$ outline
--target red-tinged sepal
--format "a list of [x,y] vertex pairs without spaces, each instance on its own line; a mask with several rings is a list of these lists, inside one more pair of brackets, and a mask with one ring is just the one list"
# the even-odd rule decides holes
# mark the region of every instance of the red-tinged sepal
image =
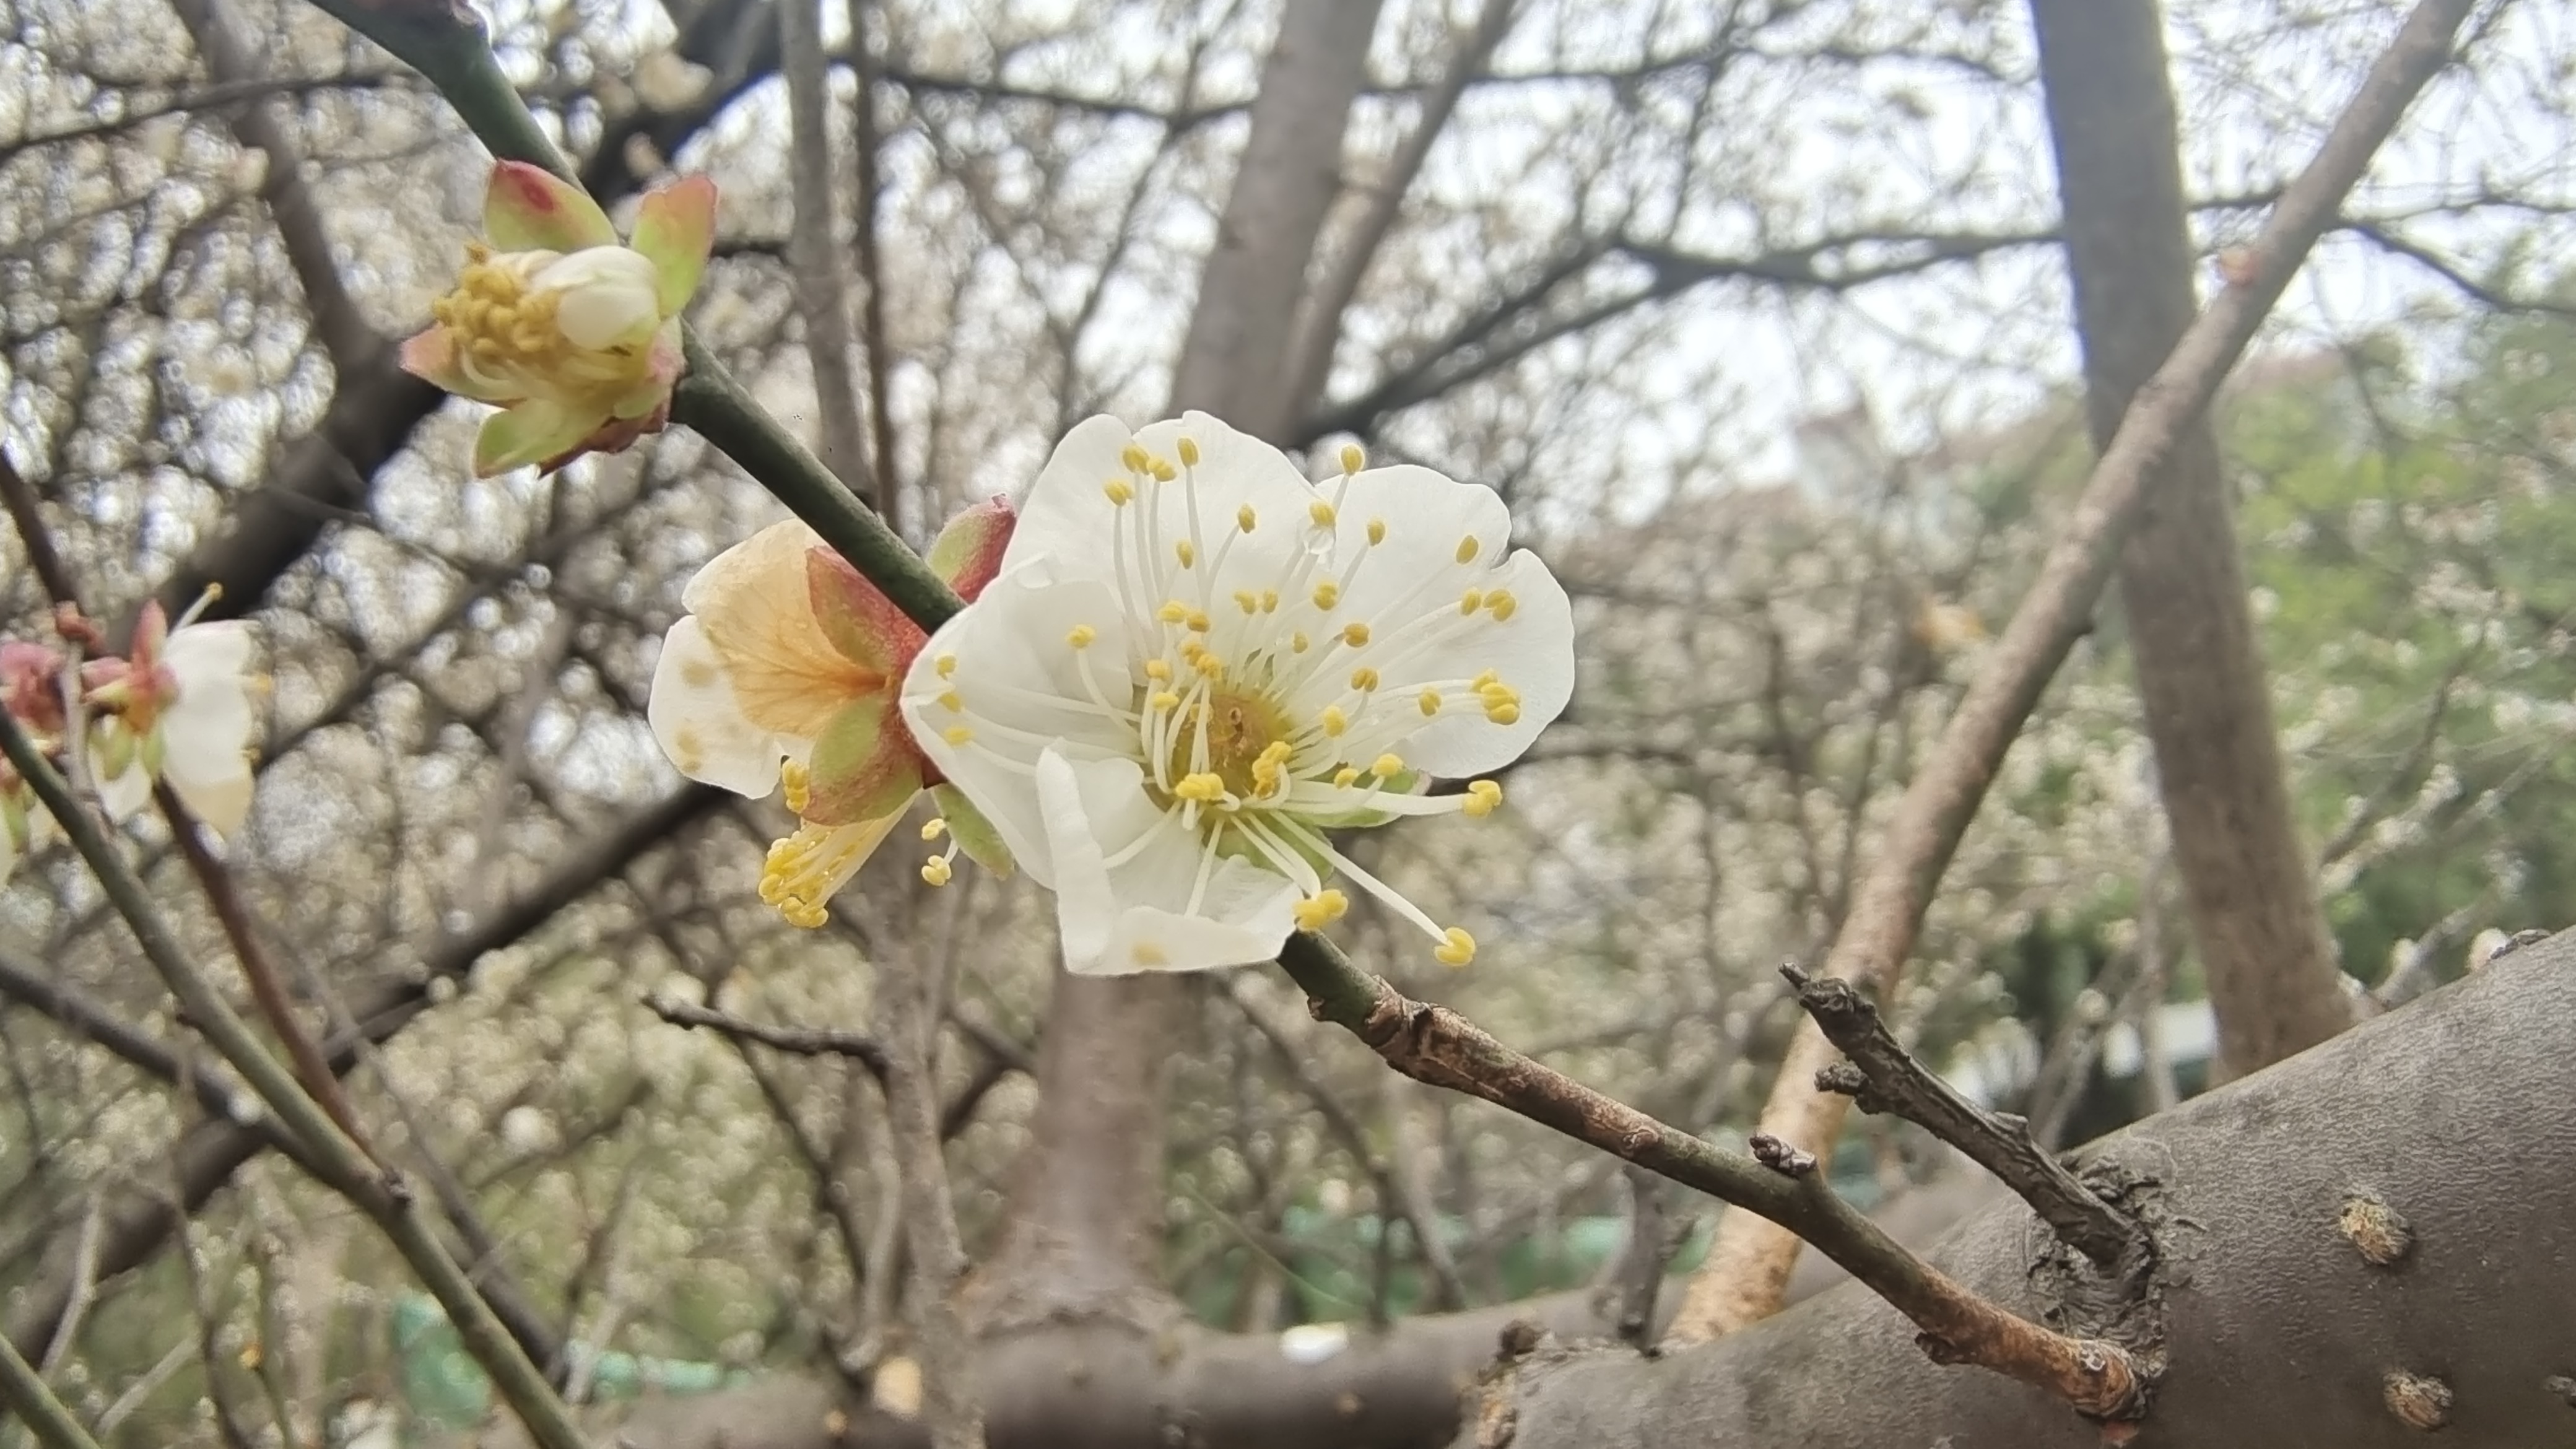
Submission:
[[835,715],[815,743],[809,765],[809,794],[800,817],[813,824],[840,825],[875,819],[903,809],[922,787],[921,762],[899,717],[895,692],[891,690],[854,701]]
[[487,190],[484,219],[487,236],[495,249],[506,252],[543,250],[564,253],[619,243],[616,233],[606,214],[581,188],[538,166],[519,161],[497,162]]
[[807,550],[808,599],[818,623],[837,653],[892,683],[921,647],[926,635],[869,580],[831,548],[818,546]]

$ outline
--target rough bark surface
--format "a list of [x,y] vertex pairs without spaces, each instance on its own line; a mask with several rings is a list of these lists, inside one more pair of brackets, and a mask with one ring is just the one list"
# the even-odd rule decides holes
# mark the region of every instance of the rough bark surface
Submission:
[[[2549,1381],[2576,1372],[2576,1113],[2576,933],[2519,952],[2466,982],[2081,1151],[2079,1166],[2127,1173],[2165,1242],[2169,1368],[2136,1445],[2231,1449],[2302,1445],[2389,1449],[2425,1441],[2384,1402],[2390,1374],[2439,1378],[2454,1398],[2442,1442],[2457,1449],[2519,1449],[2576,1434],[2576,1409]],[[2095,1449],[2102,1432],[2035,1392],[1986,1373],[1935,1366],[1913,1348],[1911,1326],[1884,1304],[1849,1284],[1724,1339],[1652,1360],[1606,1351],[1529,1364],[1509,1389],[1518,1449],[1794,1445],[1814,1449],[1944,1445]],[[2019,1202],[2005,1202],[1973,1218],[1928,1257],[1975,1289],[2023,1312],[2082,1315],[2049,1292],[2048,1235]],[[2392,1208],[2412,1227],[2412,1247],[2386,1266],[2372,1262],[2341,1224],[2347,1200],[2365,1193]]]
[[[2205,419],[2189,428],[2151,488],[2120,562],[2119,583],[2135,669],[2195,941],[2206,970],[2226,1067],[2249,1072],[2323,1040],[2351,1023],[2314,881],[2293,817],[2215,434]],[[2192,251],[2180,173],[2176,119],[2157,0],[2032,0],[2087,378],[2089,421],[2097,448],[2108,443],[2130,401],[2196,316]]]

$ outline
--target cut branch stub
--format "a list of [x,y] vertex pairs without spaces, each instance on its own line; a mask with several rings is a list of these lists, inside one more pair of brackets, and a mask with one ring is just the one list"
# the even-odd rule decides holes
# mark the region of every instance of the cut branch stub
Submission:
[[2022,1197],[2062,1240],[2106,1268],[2152,1251],[2148,1235],[2137,1221],[2084,1186],[2068,1168],[2033,1142],[2024,1119],[1989,1112],[1969,1101],[1913,1057],[1886,1028],[1874,1005],[1847,980],[1811,975],[1792,963],[1780,968],[1802,1006],[1849,1062],[1826,1067],[1815,1074],[1818,1089],[1851,1096],[1865,1112],[1893,1114],[1916,1124],[1968,1155]]

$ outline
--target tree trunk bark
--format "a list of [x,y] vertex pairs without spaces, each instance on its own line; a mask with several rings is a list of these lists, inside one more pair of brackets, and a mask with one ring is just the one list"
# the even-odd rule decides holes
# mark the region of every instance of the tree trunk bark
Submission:
[[[1036,1074],[1041,1097],[1001,1245],[977,1276],[972,1303],[990,1327],[1096,1313],[1147,1325],[1168,1320],[1169,1299],[1160,1282],[1163,1069],[1178,1022],[1178,982],[1166,976],[1079,977],[1058,971]],[[1288,424],[1285,370],[1290,327],[1327,209],[1337,191],[1343,132],[1360,86],[1381,0],[1308,0],[1287,6],[1251,111],[1250,130],[1174,375],[1172,410],[1204,409],[1255,435],[1277,439]]]
[[[2078,1154],[2080,1167],[2111,1166],[2129,1173],[2166,1249],[2160,1287],[2169,1364],[2138,1443],[2228,1449],[2315,1445],[2383,1449],[2423,1444],[2425,1428],[2401,1418],[2447,1398],[2442,1442],[2457,1449],[2508,1449],[2567,1440],[2576,1423],[2576,1211],[2576,969],[2576,933],[2519,952],[2469,980],[2286,1063],[2143,1122]],[[2061,1405],[1987,1372],[1936,1366],[1913,1347],[1910,1324],[1856,1286],[1846,1286],[1722,1340],[1652,1360],[1622,1352],[1531,1360],[1504,1391],[1518,1426],[1512,1449],[1797,1445],[1805,1449],[1875,1449],[1898,1444],[2097,1449],[2103,1433]],[[1929,1258],[1978,1292],[2064,1327],[2093,1328],[2078,1297],[2046,1292],[2045,1230],[2016,1199],[1978,1215]],[[2378,1202],[2403,1229],[2373,1233],[2355,1201]]]
[[[2120,587],[2140,694],[2189,913],[2217,1018],[2226,1069],[2249,1072],[2324,1040],[2352,1023],[2309,864],[2293,818],[2214,431],[2204,417],[2188,431],[2151,490],[2120,562]],[[2198,310],[2160,11],[2154,0],[2032,0],[2087,379],[2090,423],[2097,448],[2107,443],[2134,394],[2169,353]]]

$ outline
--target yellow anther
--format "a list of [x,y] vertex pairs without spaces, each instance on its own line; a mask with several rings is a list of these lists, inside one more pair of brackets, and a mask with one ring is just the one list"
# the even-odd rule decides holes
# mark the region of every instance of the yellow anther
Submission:
[[1374,691],[1379,686],[1380,676],[1374,668],[1363,666],[1353,670],[1350,679],[1350,688],[1364,692]]
[[1068,632],[1067,641],[1071,647],[1078,650],[1086,648],[1097,639],[1096,629],[1087,624],[1078,624]]
[[1372,632],[1365,623],[1355,621],[1345,626],[1341,634],[1344,643],[1353,648],[1364,647],[1369,641]]
[[944,679],[953,676],[957,666],[957,657],[952,653],[939,655],[935,661],[935,669],[938,676]]
[[1367,540],[1372,545],[1382,544],[1387,534],[1387,522],[1382,518],[1372,518],[1367,525]]
[[1238,508],[1236,519],[1240,532],[1248,534],[1256,530],[1257,514],[1251,505],[1247,504]]
[[973,738],[971,729],[963,725],[950,726],[942,732],[943,737],[950,745],[961,746],[968,744]]
[[1263,590],[1261,597],[1261,613],[1274,613],[1279,606],[1280,596],[1276,590]]
[[1480,691],[1499,683],[1499,672],[1489,668],[1481,672],[1470,681],[1470,688]]
[[804,765],[791,760],[781,763],[780,776],[784,803],[790,812],[801,817],[810,802],[810,770]]
[[1479,818],[1489,815],[1503,803],[1503,793],[1499,784],[1489,778],[1470,781],[1462,808],[1467,816]]
[[1435,959],[1450,967],[1464,967],[1474,959],[1476,947],[1472,936],[1462,928],[1449,927],[1444,934],[1444,943],[1433,951]]
[[1158,943],[1139,941],[1132,946],[1130,953],[1132,963],[1140,967],[1154,968],[1169,965],[1169,957]]
[[1332,782],[1336,788],[1345,789],[1352,788],[1363,773],[1355,766],[1346,765],[1337,770]]
[[1196,466],[1201,459],[1201,452],[1194,439],[1184,436],[1177,440],[1177,452],[1182,464],[1186,466]]
[[1340,889],[1328,888],[1300,902],[1294,907],[1294,919],[1299,930],[1317,931],[1348,913],[1348,897]]
[[1310,639],[1303,631],[1292,632],[1291,645],[1292,653],[1302,654],[1310,648]]
[[1337,704],[1325,708],[1320,719],[1320,726],[1327,737],[1339,737],[1348,730],[1348,720],[1346,714]]
[[1155,458],[1150,461],[1148,471],[1160,482],[1171,482],[1177,475],[1177,470],[1167,459]]
[[1189,617],[1191,612],[1189,606],[1178,600],[1168,601],[1158,609],[1157,616],[1162,622],[1176,624],[1185,622]]
[[1195,545],[1189,540],[1176,540],[1174,547],[1175,553],[1181,567],[1187,569],[1193,566],[1196,555]]
[[1421,713],[1427,717],[1439,714],[1443,702],[1441,692],[1434,688],[1425,688],[1419,693],[1418,702]]
[[1318,500],[1309,505],[1310,518],[1316,526],[1328,528],[1334,525],[1336,518],[1335,508],[1329,502]]
[[1480,548],[1480,542],[1475,536],[1470,535],[1462,538],[1454,553],[1455,561],[1462,565],[1470,563],[1476,558]]
[[1354,474],[1361,470],[1365,461],[1365,456],[1361,447],[1355,443],[1345,443],[1339,451],[1339,461],[1344,474]]
[[1277,795],[1283,786],[1285,767],[1293,753],[1293,747],[1287,741],[1274,741],[1253,761],[1254,795],[1265,798]]
[[1213,803],[1222,799],[1226,793],[1225,783],[1220,775],[1210,772],[1201,772],[1185,776],[1173,788],[1173,793],[1177,798],[1203,803]]
[[924,823],[920,831],[920,838],[925,842],[938,840],[946,831],[947,827],[944,818],[934,817]]
[[920,877],[931,887],[942,887],[951,880],[953,872],[950,862],[946,858],[934,856],[927,859],[920,870]]
[[1478,612],[1484,601],[1484,594],[1479,590],[1472,587],[1463,592],[1460,602],[1460,612],[1462,616],[1471,616]]
[[1151,659],[1144,664],[1144,671],[1149,679],[1160,681],[1168,680],[1173,672],[1168,661],[1161,659]]
[[1148,469],[1149,457],[1141,445],[1131,442],[1122,449],[1121,462],[1131,473],[1146,472]]
[[1162,690],[1153,695],[1149,701],[1150,707],[1159,712],[1166,712],[1177,709],[1182,701],[1177,693]]
[[1507,589],[1492,590],[1486,597],[1485,606],[1497,622],[1507,621],[1516,610],[1517,600]]
[[1103,483],[1103,493],[1115,506],[1123,506],[1130,502],[1135,494],[1131,483],[1124,479],[1112,478]]
[[943,690],[937,697],[937,702],[943,707],[953,712],[963,712],[962,699],[956,690]]
[[1485,713],[1490,722],[1506,726],[1515,724],[1520,716],[1519,705],[1506,703],[1487,705]]
[[1329,611],[1337,605],[1340,595],[1339,586],[1335,582],[1328,580],[1316,584],[1311,595],[1312,601],[1318,609]]
[[1382,780],[1389,779],[1404,772],[1405,767],[1399,756],[1391,752],[1381,754],[1372,763],[1368,772]]
[[1208,615],[1201,611],[1191,610],[1186,621],[1187,628],[1192,632],[1205,633],[1211,629],[1212,625]]
[[1249,590],[1238,590],[1233,593],[1233,599],[1241,610],[1248,616],[1258,612],[1260,598]]

